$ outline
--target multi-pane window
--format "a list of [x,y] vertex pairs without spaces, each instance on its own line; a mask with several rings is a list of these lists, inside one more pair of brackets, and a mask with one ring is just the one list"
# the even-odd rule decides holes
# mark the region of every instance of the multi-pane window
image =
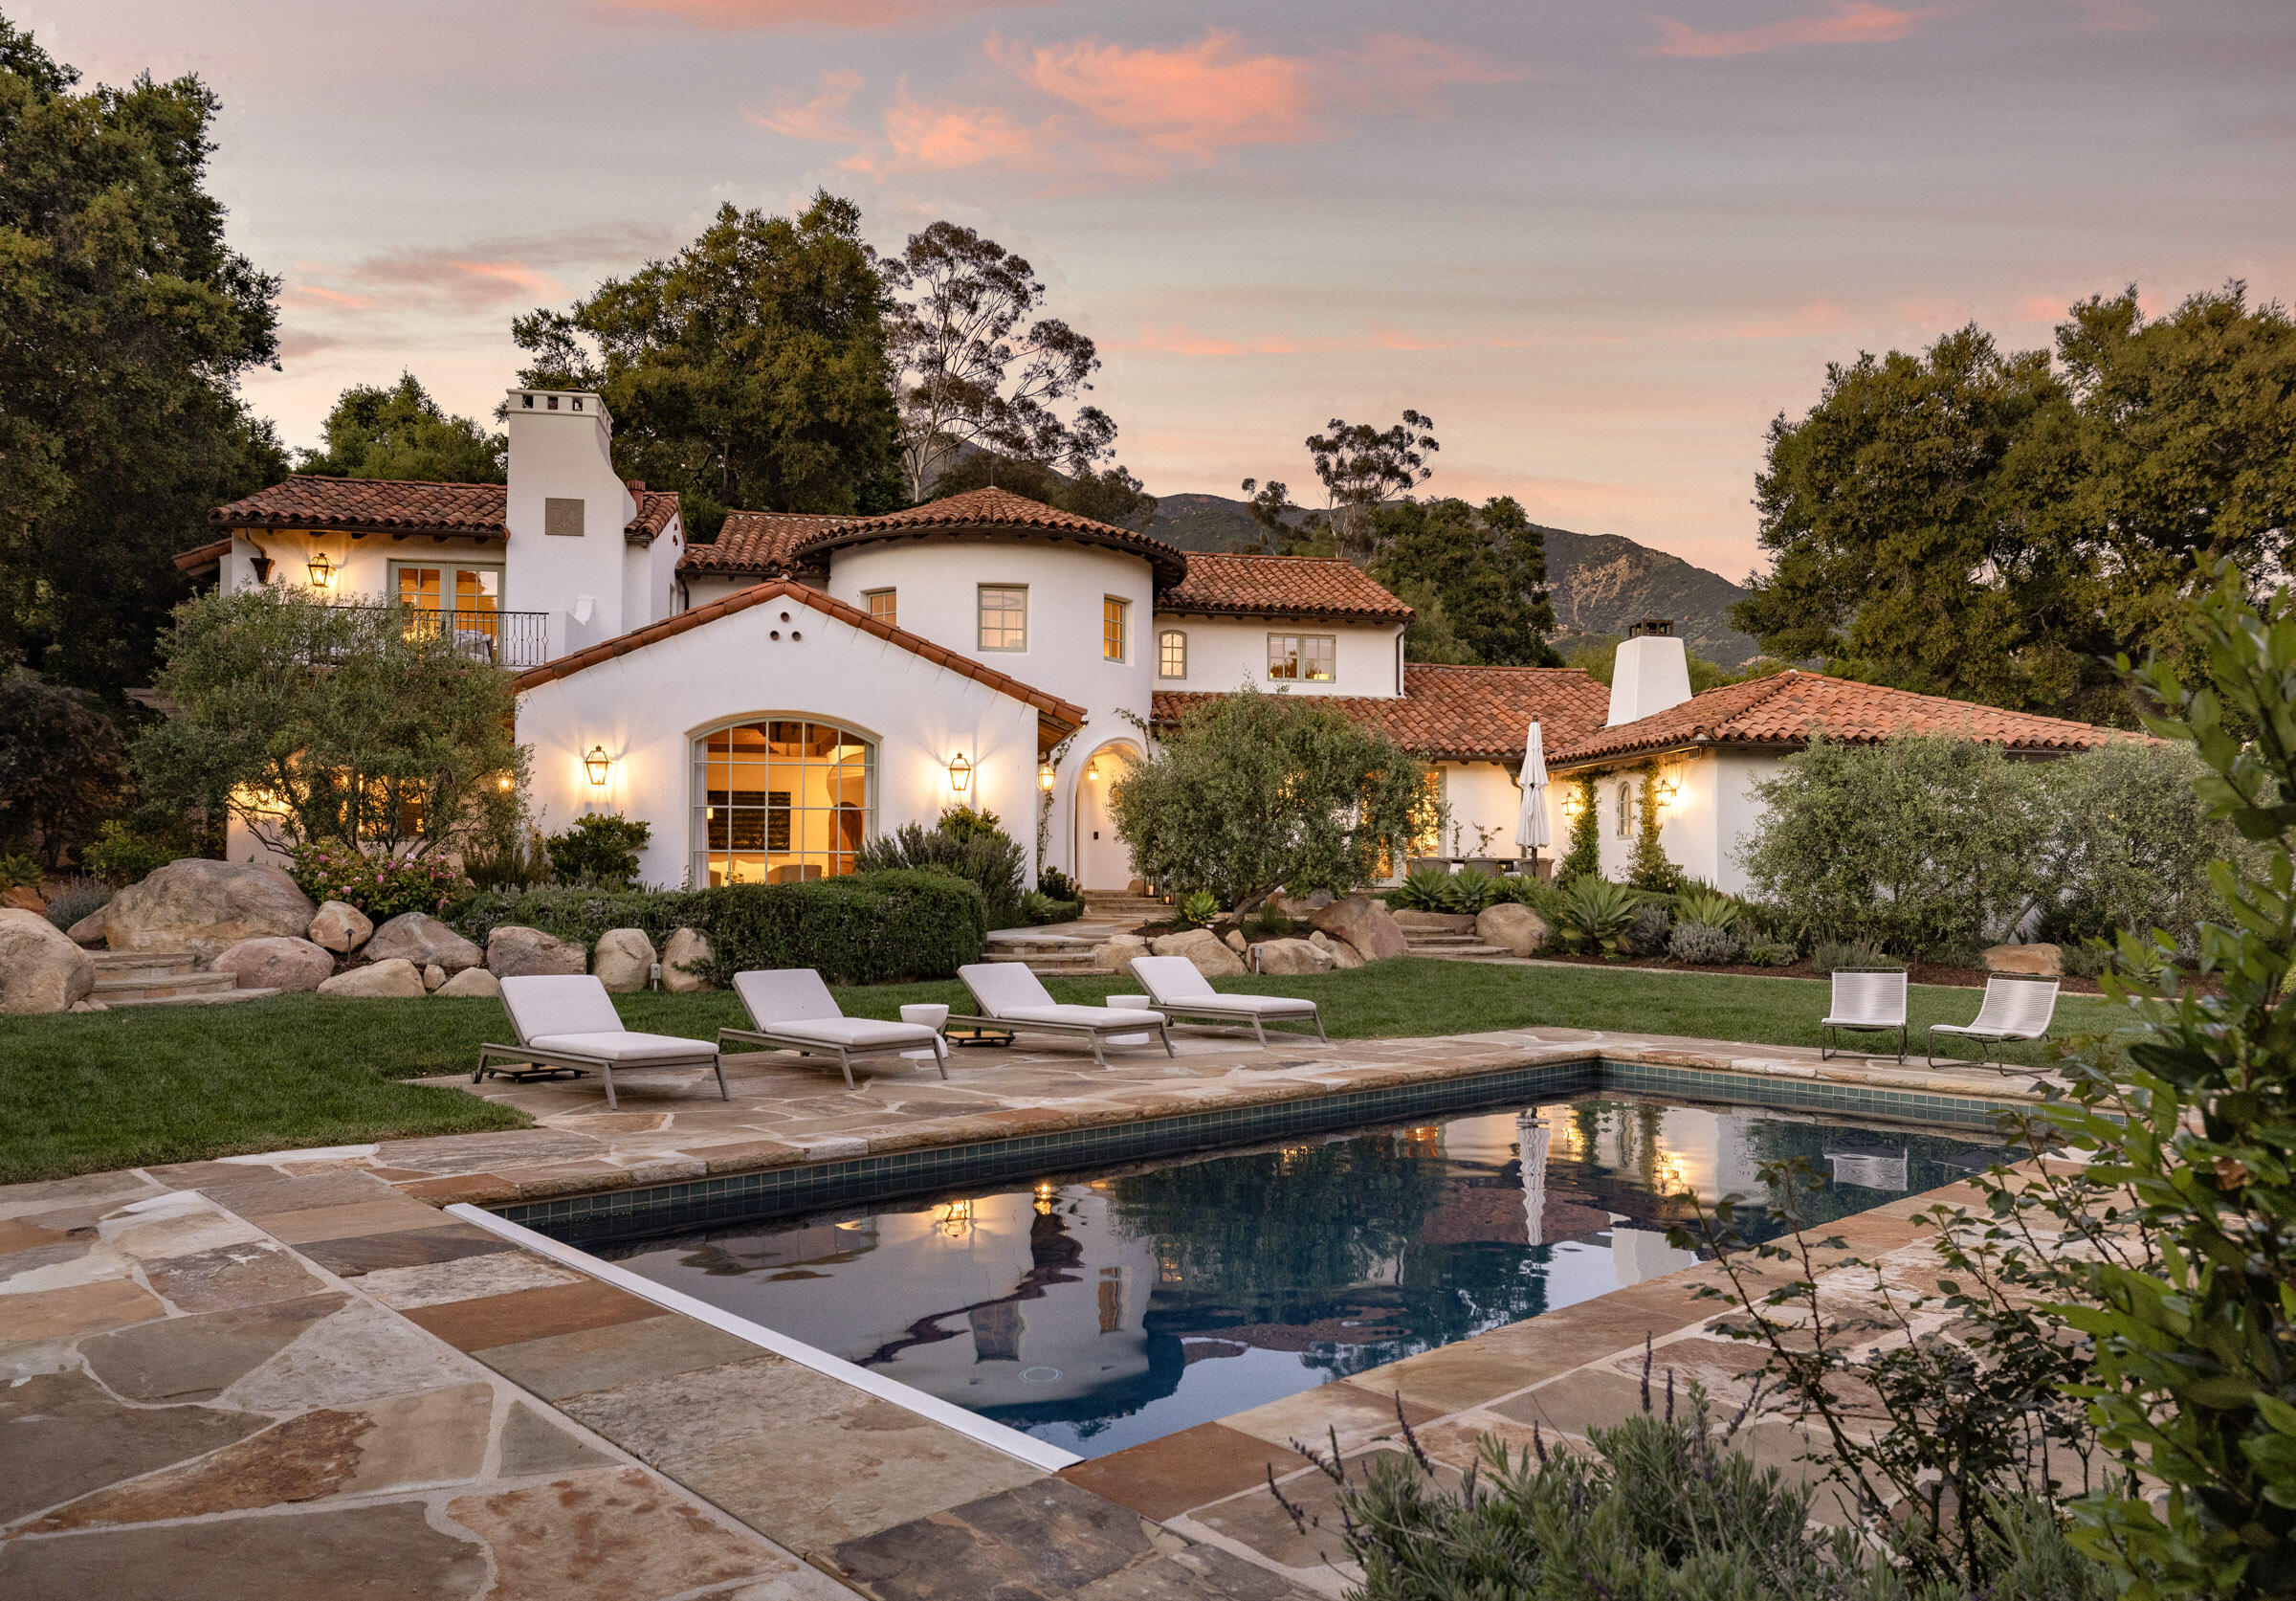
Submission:
[[1027,647],[1027,587],[983,585],[979,587],[979,649],[985,651],[1025,651]]
[[1616,837],[1623,839],[1632,837],[1634,823],[1634,783],[1630,780],[1618,785],[1616,803]]
[[777,883],[836,876],[853,871],[855,854],[872,831],[874,748],[858,735],[833,724],[795,720],[775,720],[719,729],[695,742],[694,881],[697,884]]
[[1185,678],[1187,672],[1187,640],[1184,632],[1174,630],[1161,632],[1159,640],[1159,677],[1164,678]]
[[1126,660],[1129,603],[1116,597],[1103,597],[1103,656],[1105,660],[1120,662]]
[[882,589],[865,592],[864,597],[869,616],[889,626],[897,627],[896,590],[893,589]]
[[1336,637],[1328,635],[1271,634],[1268,635],[1268,676],[1270,680],[1326,682],[1334,681],[1336,675]]

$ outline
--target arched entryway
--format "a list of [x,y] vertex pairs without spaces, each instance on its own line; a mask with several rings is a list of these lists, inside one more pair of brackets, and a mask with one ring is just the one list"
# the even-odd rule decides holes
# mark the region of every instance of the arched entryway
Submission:
[[1075,834],[1072,854],[1081,886],[1088,891],[1123,892],[1134,878],[1128,848],[1118,836],[1107,799],[1114,784],[1141,757],[1141,749],[1132,742],[1118,740],[1097,746],[1075,770],[1076,798],[1073,812]]

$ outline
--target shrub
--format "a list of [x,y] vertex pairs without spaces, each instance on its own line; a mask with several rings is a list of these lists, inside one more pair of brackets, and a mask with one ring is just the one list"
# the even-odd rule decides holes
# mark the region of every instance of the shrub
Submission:
[[1667,954],[1675,960],[1693,965],[1723,965],[1735,962],[1741,954],[1739,943],[1728,928],[1701,922],[1686,921],[1675,925],[1667,941]]
[[96,878],[82,876],[69,880],[47,904],[46,915],[57,929],[67,931],[76,923],[108,903],[113,892]]
[[1752,965],[1780,967],[1793,966],[1799,959],[1799,951],[1792,945],[1757,942],[1746,946],[1743,953],[1743,960]]
[[27,849],[42,865],[57,866],[68,849],[86,840],[104,815],[118,809],[124,783],[124,760],[118,728],[86,691],[50,684],[38,675],[20,668],[0,669],[0,844]]
[[1684,880],[1684,874],[1665,854],[1661,837],[1661,806],[1657,789],[1658,779],[1655,769],[1645,769],[1639,782],[1637,836],[1626,880],[1634,887],[1650,892],[1672,893]]
[[1503,879],[1500,899],[1526,905],[1538,914],[1552,927],[1559,923],[1565,892],[1557,883],[1526,872]]
[[607,889],[627,889],[633,883],[639,868],[639,853],[651,834],[650,822],[626,818],[618,813],[589,813],[576,819],[569,830],[547,837],[546,847],[552,882]]
[[44,877],[39,863],[29,855],[0,856],[0,890],[29,886],[36,889]]
[[298,887],[315,901],[334,900],[348,903],[377,923],[410,910],[437,914],[452,901],[460,876],[456,869],[437,859],[370,855],[338,842],[323,842],[291,847],[289,872]]
[[1084,898],[1081,888],[1076,880],[1058,868],[1049,866],[1040,869],[1037,887],[1039,892],[1057,901],[1082,902]]
[[522,832],[511,831],[483,840],[465,853],[462,863],[464,876],[475,887],[483,890],[527,889],[549,881],[550,860],[546,844],[539,832],[529,829]]
[[1595,876],[1575,878],[1564,891],[1556,923],[1557,941],[1567,950],[1623,957],[1628,953],[1628,934],[1642,903],[1632,890]]
[[681,926],[701,927],[706,919],[704,891],[618,890],[556,886],[477,890],[464,895],[440,915],[459,932],[482,945],[495,926],[528,926],[593,949],[599,937],[613,927],[634,927],[647,934],[658,950],[673,931]]
[[80,861],[86,870],[108,884],[119,887],[137,882],[166,864],[193,853],[178,836],[142,830],[121,819],[110,819],[99,825],[94,840],[80,848]]
[[1821,975],[1829,975],[1837,969],[1899,969],[1905,965],[1870,945],[1855,941],[1829,941],[1821,943],[1813,948],[1810,960],[1811,970]]
[[1451,875],[1442,869],[1423,868],[1407,875],[1401,883],[1386,892],[1384,899],[1390,910],[1443,912],[1451,910],[1449,882]]
[[1022,913],[1027,923],[1033,926],[1068,922],[1081,917],[1083,908],[1081,901],[1061,900],[1039,891],[1028,891],[1022,899]]
[[1554,881],[1562,885],[1580,878],[1599,877],[1601,872],[1601,815],[1593,776],[1583,776],[1577,783],[1577,804],[1573,812],[1568,849],[1556,866]]
[[1025,858],[1021,846],[999,828],[994,813],[955,807],[942,814],[931,830],[913,822],[865,844],[855,859],[861,872],[920,870],[943,873],[970,883],[980,890],[990,928],[1016,927],[1024,923]]
[[2205,768],[2187,743],[2152,745],[2118,741],[2047,766],[2042,777],[2057,825],[2043,856],[2039,939],[2071,946],[2092,940],[2111,941],[2121,929],[2165,928],[2181,948],[2193,949],[2201,921],[2227,921],[2228,909],[2209,879],[2209,862],[2227,858],[2252,875],[2258,870],[2257,850],[2209,809],[2196,786]]
[[1750,920],[1748,907],[1735,898],[1705,884],[1693,882],[1685,885],[1675,894],[1675,915],[1681,923],[1700,924],[1716,929],[1732,929]]
[[1632,954],[1644,956],[1657,955],[1667,949],[1673,921],[1667,907],[1645,899],[1637,905],[1625,932],[1626,946]]

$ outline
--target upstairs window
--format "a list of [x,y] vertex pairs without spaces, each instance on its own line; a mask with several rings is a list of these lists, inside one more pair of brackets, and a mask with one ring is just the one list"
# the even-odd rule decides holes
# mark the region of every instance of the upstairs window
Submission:
[[897,627],[896,589],[883,589],[865,592],[864,597],[868,613],[872,618],[892,627]]
[[1027,590],[1025,586],[983,585],[979,587],[979,649],[982,651],[1018,652],[1027,650]]
[[1326,635],[1269,634],[1268,639],[1268,678],[1272,681],[1332,682],[1336,677],[1336,636]]
[[1160,633],[1159,642],[1159,678],[1172,679],[1184,679],[1187,675],[1187,641],[1185,633],[1175,629]]
[[1103,597],[1103,660],[1121,662],[1127,658],[1127,641],[1129,603],[1116,597]]

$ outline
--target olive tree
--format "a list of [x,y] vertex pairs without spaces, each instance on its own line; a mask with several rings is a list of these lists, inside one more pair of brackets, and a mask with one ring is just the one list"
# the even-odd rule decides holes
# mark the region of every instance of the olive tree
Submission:
[[1413,840],[1441,830],[1441,805],[1427,790],[1423,767],[1391,739],[1319,698],[1263,693],[1248,686],[1198,707],[1114,786],[1110,805],[1136,869],[1170,892],[1208,891],[1227,907],[1249,912],[1278,888],[1348,890],[1375,879],[1382,863],[1402,859]]
[[413,856],[459,848],[510,821],[522,796],[528,756],[514,741],[512,675],[477,655],[451,630],[410,626],[396,609],[328,606],[305,591],[265,589],[198,597],[178,609],[155,688],[168,714],[137,739],[133,759],[145,794],[188,808],[225,806],[245,824],[291,844],[333,840]]

